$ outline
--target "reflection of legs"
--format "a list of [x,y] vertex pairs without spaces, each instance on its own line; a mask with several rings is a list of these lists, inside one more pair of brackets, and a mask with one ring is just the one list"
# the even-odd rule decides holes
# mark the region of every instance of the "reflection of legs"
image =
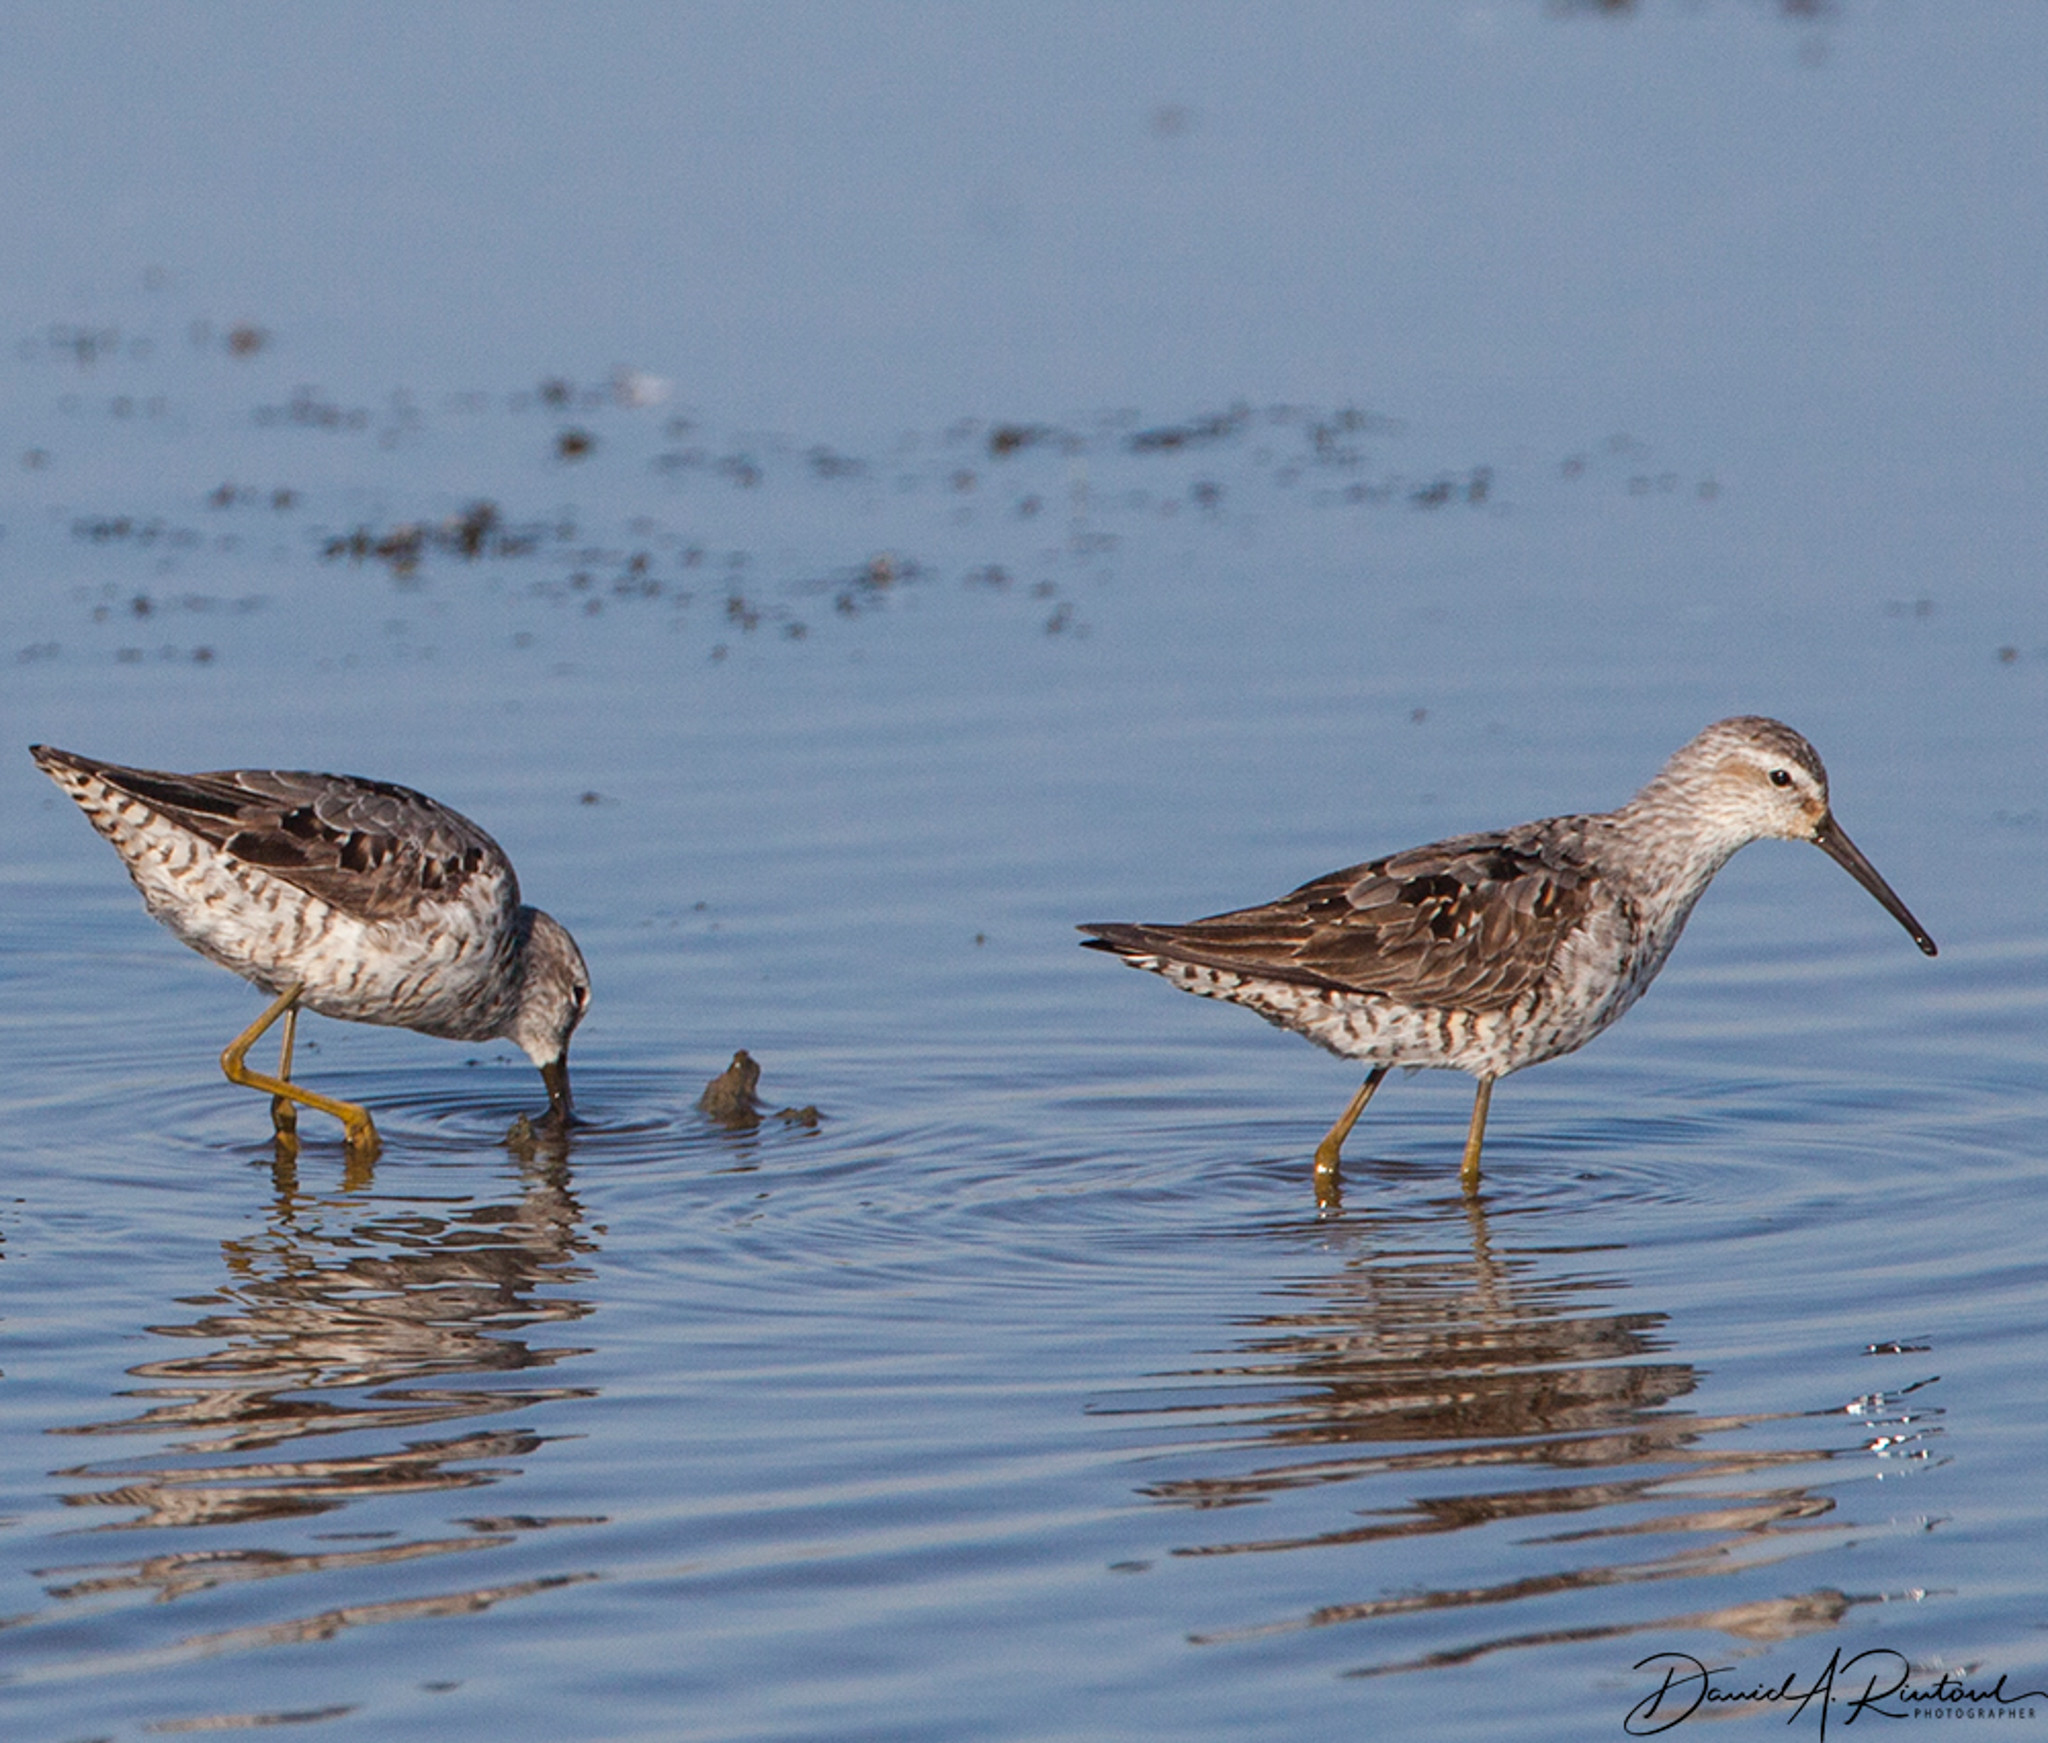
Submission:
[[1467,1194],[1476,1193],[1480,1180],[1480,1159],[1493,1079],[1482,1076],[1479,1081],[1461,1169],[1461,1185]]
[[1378,1086],[1387,1073],[1388,1067],[1377,1067],[1371,1073],[1338,1120],[1316,1147],[1314,1163],[1314,1186],[1318,1206],[1334,1207],[1340,1202],[1341,1190],[1339,1172],[1341,1147]]
[[[277,1075],[279,1081],[290,1082],[298,1006],[294,1003],[286,1008]],[[291,1139],[296,1137],[296,1110],[293,1102],[281,1094],[272,1097],[272,1114],[275,1133],[281,1139]]]
[[250,1027],[237,1037],[221,1055],[222,1071],[233,1082],[268,1092],[274,1097],[305,1105],[339,1118],[346,1129],[348,1148],[352,1156],[375,1157],[380,1147],[372,1119],[364,1108],[309,1091],[278,1077],[270,1077],[247,1068],[245,1061],[248,1050],[275,1021],[294,1011],[303,987],[295,985],[279,996]]

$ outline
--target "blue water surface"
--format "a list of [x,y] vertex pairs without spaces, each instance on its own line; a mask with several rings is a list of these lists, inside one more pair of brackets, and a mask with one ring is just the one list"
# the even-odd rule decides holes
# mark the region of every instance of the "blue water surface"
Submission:
[[[2023,10],[1530,2],[1456,7],[817,7],[30,9],[3,27],[0,202],[0,661],[6,1186],[0,1210],[0,1709],[10,1739],[136,1738],[294,1723],[336,1740],[1611,1736],[1678,1652],[1761,1689],[1876,1648],[1911,1669],[2044,1689],[2043,1260],[2044,418],[2044,26]],[[1583,1053],[1499,1086],[1479,1197],[1456,1189],[1467,1080],[1393,1078],[1350,1140],[1342,1213],[1316,1215],[1307,1160],[1357,1075],[1294,1038],[1076,949],[1079,921],[1183,918],[1271,897],[1326,869],[1457,831],[1620,802],[1702,724],[1737,711],[1786,717],[1828,757],[1840,819],[1942,944],[1933,963],[1822,855],[1768,843],[1724,871],[1646,1003]],[[148,920],[116,861],[22,751],[34,741],[161,768],[314,767],[402,780],[482,820],[589,957],[597,998],[572,1054],[583,1127],[564,1145],[512,1136],[542,1088],[517,1051],[309,1020],[299,1074],[373,1109],[387,1149],[363,1170],[315,1115],[294,1160],[213,1060],[261,1003]],[[763,1064],[761,1123],[728,1130],[694,1104],[738,1048]]]

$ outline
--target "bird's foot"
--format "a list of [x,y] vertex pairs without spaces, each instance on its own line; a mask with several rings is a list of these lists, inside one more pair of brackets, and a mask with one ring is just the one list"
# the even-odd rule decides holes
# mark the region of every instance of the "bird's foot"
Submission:
[[1319,1212],[1333,1212],[1341,1210],[1342,1200],[1339,1146],[1326,1141],[1315,1152],[1313,1175],[1314,1194]]

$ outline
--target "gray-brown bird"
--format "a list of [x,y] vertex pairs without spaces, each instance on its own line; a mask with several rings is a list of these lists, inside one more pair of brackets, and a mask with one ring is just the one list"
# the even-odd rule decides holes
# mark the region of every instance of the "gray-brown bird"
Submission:
[[[222,1054],[222,1068],[232,1081],[269,1092],[280,1137],[295,1129],[294,1102],[340,1118],[352,1156],[372,1158],[380,1144],[368,1111],[289,1081],[298,1010],[471,1042],[507,1037],[539,1066],[550,1100],[549,1121],[566,1126],[572,1111],[565,1050],[590,998],[587,968],[570,933],[546,913],[521,904],[516,874],[500,846],[475,823],[424,795],[393,783],[320,773],[264,770],[179,774],[119,766],[40,745],[30,753],[120,854],[149,911],[194,949],[273,995],[273,1003]],[[278,1073],[270,1077],[245,1066],[247,1050],[280,1017],[285,1023]]]
[[1181,924],[1084,924],[1087,947],[1108,951],[1195,994],[1236,1002],[1340,1055],[1371,1066],[1365,1082],[1314,1153],[1317,1202],[1337,1204],[1341,1146],[1379,1083],[1393,1066],[1464,1069],[1479,1080],[1460,1176],[1467,1193],[1476,1190],[1491,1088],[1497,1078],[1577,1049],[1630,1009],[1665,963],[1694,905],[1715,874],[1739,848],[1766,836],[1814,843],[1845,867],[1932,957],[1936,944],[1834,820],[1823,762],[1803,736],[1776,720],[1751,716],[1718,721],[1677,752],[1649,784],[1618,811],[1550,818],[1500,831],[1460,836],[1324,875],[1274,902]]

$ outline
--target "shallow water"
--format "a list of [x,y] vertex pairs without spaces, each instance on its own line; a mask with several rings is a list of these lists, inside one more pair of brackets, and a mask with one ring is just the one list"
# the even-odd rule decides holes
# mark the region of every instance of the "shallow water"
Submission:
[[[409,335],[306,299],[307,322],[222,316],[277,281],[122,271],[73,304],[12,287],[1,622],[6,736],[173,768],[264,762],[401,779],[484,821],[590,958],[598,998],[573,1052],[582,1127],[564,1144],[507,1142],[542,1090],[513,1050],[309,1022],[300,1075],[375,1110],[387,1152],[355,1170],[317,1118],[294,1164],[212,1062],[258,1001],[149,922],[108,850],[18,752],[0,873],[9,1190],[0,1206],[0,1703],[10,1737],[125,1738],[298,1721],[336,1738],[1034,1737],[1609,1734],[1656,1685],[1640,1660],[1683,1651],[1759,1688],[1868,1649],[2043,1688],[2043,1359],[2043,700],[2038,339],[2022,335],[2023,246],[1985,258],[1948,331],[1828,376],[1811,353],[1914,325],[1953,261],[1934,244],[1968,219],[1900,170],[1890,135],[1968,98],[2034,140],[2024,44],[1955,41],[1926,15],[1727,8],[1604,21],[1568,9],[1399,14],[1360,80],[1417,81],[1522,136],[1569,94],[1655,88],[1828,116],[1842,135],[1808,157],[1713,156],[1693,172],[1733,205],[1894,204],[1914,255],[1808,333],[1768,326],[1736,373],[1672,380],[1640,301],[1613,289],[1614,378],[1558,389],[1545,329],[1429,315],[1497,348],[1434,375],[1365,327],[1363,364],[1253,336],[1148,376],[1118,371],[1164,347],[1142,297],[1116,308],[1036,394],[1000,372],[938,397],[973,317],[948,299],[929,352],[885,332],[894,292],[855,269],[840,312],[872,341],[867,374],[829,417],[792,387],[824,332],[811,289],[788,290],[789,346],[676,385],[620,300],[590,314],[606,362],[560,375],[508,306],[477,319],[433,279]],[[1786,715],[1828,756],[1841,819],[1942,944],[1934,963],[1821,855],[1768,844],[1724,872],[1649,999],[1586,1052],[1500,1086],[1478,1199],[1455,1186],[1470,1085],[1435,1073],[1389,1081],[1350,1141],[1343,1213],[1315,1215],[1307,1159],[1357,1075],[1295,1039],[1076,949],[1079,920],[1184,917],[1271,896],[1328,867],[1463,829],[1620,801],[1705,720],[1740,710]],[[1302,216],[1264,154],[1328,143],[1269,100],[1311,43],[1205,13],[1238,85],[1169,35],[1077,224],[1149,263]],[[1649,170],[1589,173],[1498,233],[1498,269],[1536,280],[1559,228],[1620,270]],[[737,1047],[761,1060],[768,1119],[732,1132],[693,1105]],[[1759,283],[1817,298],[1839,244],[1792,227]],[[1983,165],[1960,133],[1936,167],[2028,198],[2031,157]],[[1003,229],[992,180],[917,282]],[[625,194],[566,175],[540,208],[625,221]],[[856,170],[954,138],[953,95]],[[1437,219],[1395,210],[1421,308]],[[1055,89],[989,36],[988,89]],[[1079,151],[1108,112],[1094,87],[1051,137]],[[886,237],[904,222],[883,180],[848,176]],[[797,89],[848,43],[780,46]],[[487,113],[495,76],[455,97],[450,129]],[[452,359],[393,385],[390,347]],[[803,184],[731,160],[758,201]],[[1909,71],[1928,95],[1903,122],[1884,97]],[[550,134],[605,111],[576,85]],[[195,70],[150,126],[215,89]],[[1034,191],[1019,248],[1046,270]],[[1443,174],[1419,133],[1394,167]]]

